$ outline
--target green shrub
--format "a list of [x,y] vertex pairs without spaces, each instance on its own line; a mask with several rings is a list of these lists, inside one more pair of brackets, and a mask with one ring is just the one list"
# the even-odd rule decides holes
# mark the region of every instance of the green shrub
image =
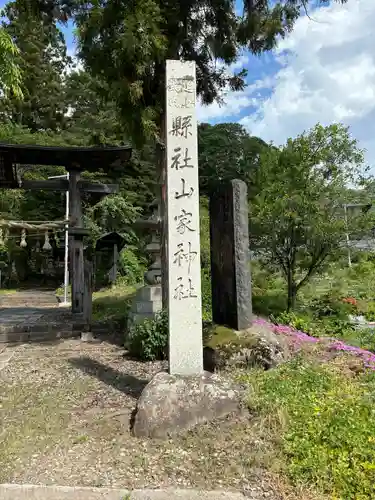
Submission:
[[202,315],[203,321],[212,321],[212,299],[211,278],[210,271],[207,269],[202,269],[201,276],[202,298]]
[[286,470],[293,482],[299,484],[308,484],[337,499],[360,499],[375,498],[375,408],[374,393],[375,385],[374,374],[349,378],[327,366],[309,364],[298,358],[273,370],[248,374],[244,378],[251,386],[250,406],[265,417],[264,424],[268,422],[271,433],[278,433],[281,439],[280,443],[284,458]]
[[133,325],[130,329],[128,338],[126,345],[130,355],[144,361],[163,360],[167,358],[168,336],[168,316],[166,311],[162,311],[152,320],[145,320],[141,323]]
[[338,297],[331,291],[322,295],[311,300],[310,309],[317,318],[332,316],[344,320],[348,320],[348,314],[351,314],[353,312],[353,308],[350,304],[343,302],[342,297]]
[[366,312],[365,311],[365,316],[368,321],[375,321],[375,302],[371,301],[372,302],[367,303]]
[[341,319],[333,316],[331,317],[326,317],[316,321],[316,326],[320,332],[316,336],[322,336],[346,338],[352,336],[355,332],[354,326],[346,319]]
[[254,259],[251,263],[252,291],[252,302],[254,313],[263,316],[277,315],[286,309],[287,304],[287,300],[285,282],[280,274],[269,271],[260,263]]
[[282,324],[289,325],[298,330],[308,333],[314,334],[314,323],[311,318],[306,315],[299,315],[293,312],[286,312],[286,311],[276,316],[271,316],[271,321],[278,324]]
[[328,316],[321,318],[315,318],[306,314],[301,314],[290,312],[284,312],[275,316],[271,315],[270,320],[275,323],[289,325],[296,329],[316,337],[336,337],[346,339],[352,343],[355,338],[356,331],[351,323],[347,320],[343,320],[334,316]]
[[356,336],[359,342],[359,347],[368,350],[372,352],[375,352],[375,337],[374,330],[368,328],[364,328],[362,329],[356,330]]
[[374,330],[367,328],[354,328],[351,332],[348,330],[347,334],[342,336],[342,337],[347,343],[375,353],[375,337]]
[[143,282],[143,278],[146,268],[146,264],[144,260],[139,258],[135,253],[135,249],[131,247],[128,247],[121,251],[119,258],[119,273],[124,279],[125,284],[130,285],[134,285]]

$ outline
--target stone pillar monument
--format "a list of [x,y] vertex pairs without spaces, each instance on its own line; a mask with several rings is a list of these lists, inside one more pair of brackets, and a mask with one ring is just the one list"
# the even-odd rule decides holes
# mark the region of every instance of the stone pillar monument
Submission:
[[196,77],[195,62],[183,62],[169,59],[166,63],[166,128],[165,132],[167,164],[167,214],[168,218],[167,243],[168,281],[169,341],[169,370],[172,375],[191,375],[203,373],[203,365],[200,254],[199,203],[197,133],[196,106]]
[[167,184],[166,188],[167,210],[167,279],[168,303],[169,329],[169,373],[162,372],[157,374],[144,389],[138,401],[132,427],[134,435],[140,437],[167,438],[183,430],[192,428],[199,424],[240,411],[239,394],[230,381],[203,371],[203,354],[201,296],[199,215],[196,103],[196,86],[195,63],[166,60],[166,114]]
[[250,265],[248,204],[246,184],[240,180],[234,180],[230,182],[219,185],[210,198],[209,212],[210,216],[211,264],[212,296],[212,311],[214,323],[228,326],[236,330],[248,329],[252,322],[251,283]]

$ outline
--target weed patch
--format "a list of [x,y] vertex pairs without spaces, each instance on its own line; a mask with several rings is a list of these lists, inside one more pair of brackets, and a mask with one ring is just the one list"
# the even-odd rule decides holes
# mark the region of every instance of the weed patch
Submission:
[[283,454],[286,473],[295,484],[308,485],[316,488],[323,493],[333,495],[333,498],[362,499],[375,497],[375,378],[373,373],[350,378],[345,376],[329,365],[316,365],[299,357],[273,370],[248,374],[241,377],[251,386],[250,408],[262,416],[274,435],[280,435],[279,446]]
[[135,292],[135,287],[122,285],[123,286],[116,286],[94,293],[93,302],[93,319],[96,321],[112,321],[117,323],[123,328],[126,324],[132,300]]

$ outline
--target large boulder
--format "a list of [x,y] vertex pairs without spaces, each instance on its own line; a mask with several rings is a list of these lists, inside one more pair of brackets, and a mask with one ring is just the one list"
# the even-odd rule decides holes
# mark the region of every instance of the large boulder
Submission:
[[206,345],[204,349],[204,365],[206,370],[213,372],[217,370],[223,370],[233,368],[245,368],[255,366],[259,366],[266,370],[274,367],[290,358],[290,352],[287,341],[282,337],[275,334],[268,326],[255,324],[248,329],[238,332],[225,327],[219,326],[213,327],[211,331],[207,336]]
[[206,373],[195,376],[177,376],[162,372],[156,375],[144,389],[138,401],[132,429],[133,433],[136,437],[165,438],[209,421],[235,413],[241,413],[240,390],[229,381],[216,374]]

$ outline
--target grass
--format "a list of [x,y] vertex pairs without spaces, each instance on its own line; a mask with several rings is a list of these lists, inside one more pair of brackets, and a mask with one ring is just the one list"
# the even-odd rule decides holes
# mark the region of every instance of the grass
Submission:
[[[330,263],[324,272],[314,275],[298,293],[297,302],[297,310],[302,310],[308,308],[311,302],[327,295],[353,296],[358,298],[371,299],[375,297],[375,263],[371,261],[371,256],[364,255],[361,260],[355,263],[349,269],[346,260]],[[280,272],[271,272],[256,261],[252,261],[252,279],[253,305],[255,312],[262,315],[277,314],[286,309],[286,282]]]
[[[350,367],[352,357],[344,354],[332,359],[326,354],[310,351],[275,369],[264,372],[254,369],[237,375],[248,388],[248,404],[252,418],[238,421],[232,419],[205,425],[166,442],[136,440],[129,432],[128,424],[137,396],[127,392],[130,384],[146,378],[144,370],[151,365],[124,359],[122,350],[108,344],[79,346],[72,341],[62,345],[45,347],[30,346],[18,352],[7,368],[0,375],[5,377],[0,386],[2,430],[0,434],[0,481],[37,482],[54,482],[58,484],[107,486],[120,484],[130,488],[168,486],[211,488],[223,487],[236,488],[252,487],[265,480],[288,498],[308,499],[332,498],[349,500],[375,498],[375,409],[374,405],[375,376],[359,370],[358,375]],[[115,293],[111,290],[98,295],[104,300]]]
[[249,408],[259,416],[260,426],[273,442],[274,450],[271,462],[273,467],[277,466],[278,473],[285,473],[294,484],[312,487],[331,498],[349,500],[375,498],[375,408],[374,404],[375,386],[375,375],[364,373],[355,376],[348,370],[344,370],[333,363],[320,363],[300,357],[276,369],[265,372],[252,372],[241,375],[241,380],[249,386]]
[[18,291],[15,289],[1,289],[0,287],[0,296],[3,295],[7,295],[16,293]]
[[133,298],[136,290],[134,286],[126,286],[123,285],[119,286],[114,286],[94,293],[93,298],[93,319],[96,321],[112,321],[125,326]]
[[35,458],[41,456],[63,440],[70,421],[69,409],[71,405],[70,397],[81,399],[89,387],[78,379],[71,383],[67,382],[64,386],[55,386],[51,384],[37,387],[27,383],[9,388],[3,388],[1,392],[1,418],[3,431],[0,435],[0,461],[1,467],[0,480],[4,479],[13,467],[14,462],[25,456]]
[[[165,485],[177,484],[184,487],[227,487],[242,488],[245,481],[254,485],[253,471],[264,471],[285,491],[299,492],[294,498],[361,500],[375,497],[375,373],[365,373],[362,362],[348,354],[326,351],[311,343],[311,350],[306,349],[291,361],[269,371],[248,370],[237,376],[248,389],[248,404],[251,414],[250,421],[217,423],[207,425],[165,443],[141,442],[130,435],[126,427],[113,419],[112,410],[118,407],[123,411],[131,396],[125,394],[130,377],[144,379],[144,363],[132,365],[111,351],[100,369],[100,382],[67,369],[65,360],[60,360],[54,371],[60,374],[59,382],[47,375],[52,363],[44,364],[40,359],[24,359],[30,369],[36,366],[41,378],[39,383],[31,384],[29,377],[36,377],[33,371],[19,378],[17,384],[2,384],[0,389],[3,432],[0,431],[0,480],[7,481],[12,477],[29,481],[30,477],[19,469],[35,461],[37,482],[50,477],[59,482],[67,480],[63,469],[85,471],[84,479],[78,474],[69,478],[69,484],[87,484],[107,485],[115,480],[130,487],[142,487],[142,482],[147,476],[148,486],[159,487],[159,482],[166,481]],[[312,306],[328,293],[339,296],[352,295],[364,299],[375,296],[372,264],[364,263],[350,270],[331,265],[330,275],[317,276],[301,293],[299,300],[300,311],[312,311]],[[122,285],[94,293],[93,316],[95,321],[110,321],[125,325],[136,288]],[[253,272],[254,310],[259,314],[277,314],[285,309],[285,286],[280,276],[263,273],[255,264]],[[375,342],[371,332],[348,329],[335,332],[351,344],[375,351]],[[221,340],[231,339],[231,330],[220,327],[210,339],[214,346]],[[92,357],[102,355],[105,348],[101,345],[100,350],[90,353]],[[110,395],[106,409],[97,406]],[[135,397],[127,409],[129,414],[135,405]],[[59,463],[57,471],[49,468],[52,463]],[[141,372],[132,376],[135,365]],[[41,457],[46,451],[48,459],[45,463]],[[292,483],[293,489],[283,486]]]
[[[61,344],[41,347],[36,345],[26,347],[15,354],[8,366],[0,374],[0,391],[2,427],[0,433],[0,482],[7,482],[93,486],[120,486],[128,489],[170,487],[209,489],[226,488],[242,489],[246,487],[269,491],[272,498],[282,489],[289,493],[284,498],[303,500],[309,498],[287,486],[283,480],[265,471],[270,446],[247,419],[228,419],[223,422],[213,422],[166,441],[137,439],[129,431],[129,422],[141,389],[137,380],[150,379],[153,374],[161,370],[161,366],[125,359],[121,349],[106,343],[99,345],[82,345],[74,341],[65,341]],[[129,391],[130,383],[137,387],[137,393]]]

